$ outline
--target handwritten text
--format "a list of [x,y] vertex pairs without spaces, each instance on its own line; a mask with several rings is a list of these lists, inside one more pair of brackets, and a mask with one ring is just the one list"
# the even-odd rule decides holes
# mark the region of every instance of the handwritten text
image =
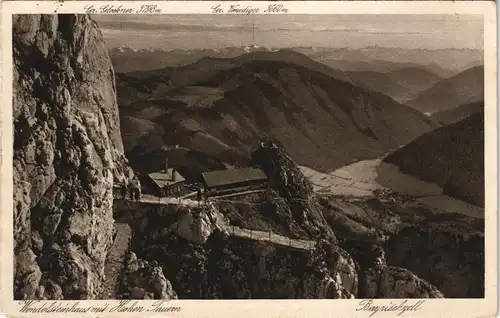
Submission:
[[227,8],[220,4],[210,7],[212,13],[225,14],[223,13],[236,14],[244,14],[246,15],[262,13],[288,13],[289,10],[282,4],[272,4],[268,5],[266,9],[263,10],[260,8],[247,5],[248,6],[243,6],[239,4],[233,5],[229,5]]
[[50,301],[28,300],[19,302],[18,303],[21,307],[19,311],[22,313],[45,314],[62,313],[94,313],[117,312],[179,312],[183,309],[181,307],[171,306],[167,306],[168,300],[158,300],[149,305],[143,303],[139,306],[139,301],[125,300],[117,301],[111,304],[107,302],[101,306],[90,306],[78,301],[69,303],[58,301]]
[[88,5],[83,8],[87,14],[159,14],[163,11],[156,5],[151,5],[145,4],[147,5],[142,5],[138,8],[134,8],[126,7],[122,5],[103,5],[99,7],[95,7],[94,5]]
[[359,302],[359,308],[356,309],[356,311],[364,311],[371,312],[370,317],[374,316],[377,312],[381,311],[390,312],[398,312],[398,317],[406,312],[415,311],[419,310],[425,301],[423,300],[419,300],[412,304],[407,299],[398,304],[392,301],[387,305],[379,305],[375,304],[373,299],[369,300],[363,300]]

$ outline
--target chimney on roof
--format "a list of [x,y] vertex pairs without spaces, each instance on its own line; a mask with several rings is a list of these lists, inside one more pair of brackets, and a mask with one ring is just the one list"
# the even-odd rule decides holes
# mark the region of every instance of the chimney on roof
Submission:
[[168,156],[166,159],[165,157],[165,173],[167,173],[169,168],[168,160]]
[[172,169],[172,181],[176,181],[176,170],[174,169]]

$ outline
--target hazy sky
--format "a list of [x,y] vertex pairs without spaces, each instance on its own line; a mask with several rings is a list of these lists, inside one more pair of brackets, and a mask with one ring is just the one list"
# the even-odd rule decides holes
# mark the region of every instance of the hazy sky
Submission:
[[[444,48],[483,48],[483,21],[481,15],[271,15],[216,15],[94,15],[93,17],[99,24],[109,47],[126,46],[138,49],[172,49],[217,48],[232,46],[242,46],[254,44],[262,46],[278,48],[300,46],[344,47],[357,48],[376,45],[386,47],[417,48],[437,49]],[[255,43],[253,39],[252,25],[255,25]]]

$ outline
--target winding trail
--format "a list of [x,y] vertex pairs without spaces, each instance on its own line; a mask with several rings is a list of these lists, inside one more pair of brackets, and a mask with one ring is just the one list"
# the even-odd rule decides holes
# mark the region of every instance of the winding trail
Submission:
[[107,257],[104,270],[105,274],[105,279],[100,299],[116,299],[116,295],[118,290],[120,276],[124,269],[124,259],[128,246],[129,238],[131,238],[131,230],[128,224],[124,223],[115,223],[115,227],[117,231],[116,237],[110,252]]

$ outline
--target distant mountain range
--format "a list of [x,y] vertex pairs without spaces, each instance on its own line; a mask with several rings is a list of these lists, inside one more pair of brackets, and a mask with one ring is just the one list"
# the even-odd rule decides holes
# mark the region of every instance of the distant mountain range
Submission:
[[[323,69],[330,76],[374,91],[383,93],[402,103],[415,99],[421,92],[428,89],[441,80],[458,73],[468,67],[482,64],[482,51],[457,49],[443,50],[408,50],[393,48],[369,47],[364,49],[299,47],[288,49],[273,49],[257,46],[246,46],[242,47],[230,47],[221,49],[171,50],[137,50],[126,47],[115,48],[110,51],[115,70],[119,73],[139,72],[170,68],[175,69],[182,67],[194,69],[194,75],[197,76],[196,67],[203,67],[216,68],[221,64],[223,68],[232,63],[232,59],[243,56],[247,58],[255,58],[247,53],[255,53],[259,55],[277,52],[289,52],[292,57],[292,52],[310,57],[312,61],[319,62],[324,66],[315,66]],[[436,61],[443,62],[439,66]],[[184,69],[183,74],[188,74]]]
[[438,82],[428,89],[419,93],[416,98],[405,104],[423,112],[428,112],[432,113],[445,110],[451,109],[461,104],[472,103],[484,100],[484,68],[481,66],[476,66],[453,76],[442,80]]
[[191,65],[176,68],[170,67],[151,71],[135,72],[117,75],[118,98],[122,120],[121,125],[125,150],[129,155],[159,152],[164,143],[180,145],[232,164],[244,163],[257,145],[264,140],[271,140],[282,144],[298,163],[322,171],[330,171],[357,160],[376,157],[398,147],[436,127],[431,120],[419,112],[398,103],[389,97],[338,79],[345,75],[311,59],[305,55],[291,50],[281,50],[274,52],[258,51],[229,59],[205,58]]
[[396,165],[404,172],[424,180],[435,183],[443,187],[444,193],[479,206],[484,207],[484,110],[479,111],[460,121],[442,127],[421,136],[412,142],[386,157],[385,161]]
[[423,68],[443,78],[448,77],[470,67],[483,64],[483,54],[482,50],[463,49],[441,49],[437,50],[390,48],[373,46],[360,49],[344,48],[322,48],[300,47],[293,49],[334,68],[351,71],[352,70],[362,70],[363,65],[369,70],[380,72],[387,72],[398,69],[408,67],[414,67]]
[[[384,73],[400,69],[413,67],[422,68],[443,78],[451,76],[473,66],[483,65],[483,50],[457,49],[427,50],[423,49],[417,50],[410,50],[398,48],[388,48],[372,46],[360,49],[342,48],[302,47],[295,47],[290,49],[308,56],[314,60],[325,64],[335,69],[346,71],[371,71]],[[204,57],[233,58],[250,52],[263,51],[274,52],[281,49],[251,45],[239,47],[230,47],[219,49],[204,49],[182,50],[178,49],[164,50],[138,50],[126,47],[114,48],[110,50],[112,60],[116,71],[121,73],[133,71],[139,71],[157,69],[167,67],[176,67],[191,64]]]

